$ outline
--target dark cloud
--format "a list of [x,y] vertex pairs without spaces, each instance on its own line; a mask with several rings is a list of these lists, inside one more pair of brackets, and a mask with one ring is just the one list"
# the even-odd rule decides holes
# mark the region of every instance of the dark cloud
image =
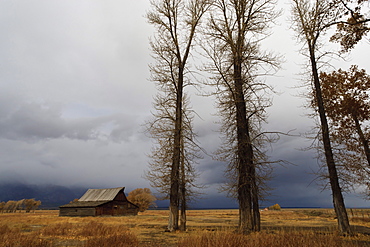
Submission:
[[224,183],[225,183],[226,180],[223,175],[226,168],[226,167],[225,163],[214,161],[210,159],[204,161],[202,161],[198,168],[201,174],[201,180],[204,184],[209,186],[214,185],[218,185]]

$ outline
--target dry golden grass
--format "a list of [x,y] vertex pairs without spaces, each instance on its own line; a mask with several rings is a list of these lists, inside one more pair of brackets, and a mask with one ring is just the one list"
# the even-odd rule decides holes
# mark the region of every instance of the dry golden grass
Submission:
[[326,247],[330,246],[341,247],[356,247],[363,246],[364,243],[357,240],[346,240],[334,234],[324,234],[308,231],[285,231],[273,233],[262,232],[249,234],[248,236],[229,232],[218,231],[211,233],[204,233],[200,235],[189,237],[179,242],[178,247],[211,247],[215,246],[222,247],[230,247],[234,246],[241,247],[297,247],[295,246],[304,247]]
[[336,232],[337,225],[333,210],[329,209],[291,209],[293,210],[270,211],[261,211],[262,232],[244,236],[234,233],[238,222],[238,210],[188,210],[188,232],[165,232],[168,218],[168,212],[164,210],[149,210],[136,216],[114,217],[58,217],[58,211],[37,211],[33,213],[8,213],[0,214],[0,247],[25,246],[29,247],[54,246],[150,246],[179,246],[183,247],[218,246],[236,246],[240,247],[247,246],[314,246],[318,247],[325,246],[370,246],[370,222],[368,214],[370,210],[356,211],[349,212],[354,230],[358,232],[352,237],[340,237]]

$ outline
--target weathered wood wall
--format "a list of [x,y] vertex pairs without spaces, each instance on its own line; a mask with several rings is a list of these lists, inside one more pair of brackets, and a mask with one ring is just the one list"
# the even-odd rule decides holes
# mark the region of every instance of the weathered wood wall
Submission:
[[60,208],[59,215],[60,216],[96,216],[95,209],[96,208]]
[[128,215],[137,215],[138,213],[138,208],[127,202],[113,201],[112,201],[96,208],[96,215],[109,215],[113,216]]
[[137,215],[139,210],[138,207],[136,207],[130,203],[126,201],[127,202],[121,201],[111,201],[100,206],[94,207],[61,207],[60,209],[59,216],[120,216]]

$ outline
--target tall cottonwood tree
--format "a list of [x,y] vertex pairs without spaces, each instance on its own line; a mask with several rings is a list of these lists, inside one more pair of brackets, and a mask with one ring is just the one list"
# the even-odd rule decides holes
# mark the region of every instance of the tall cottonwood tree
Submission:
[[[152,9],[147,15],[148,22],[155,26],[157,32],[151,43],[153,54],[156,62],[151,68],[152,80],[156,82],[161,93],[156,99],[156,107],[162,108],[157,110],[157,118],[153,121],[156,131],[162,126],[167,132],[161,136],[158,131],[152,136],[157,139],[158,148],[163,150],[162,157],[163,161],[162,166],[164,172],[169,171],[170,173],[169,179],[165,184],[169,186],[170,211],[168,228],[169,232],[179,229],[179,204],[182,197],[180,193],[185,191],[185,179],[180,179],[187,174],[180,171],[185,170],[185,161],[190,159],[186,156],[187,140],[193,140],[191,125],[186,128],[184,124],[185,111],[184,106],[184,90],[185,86],[190,85],[188,61],[190,56],[197,30],[201,19],[209,5],[209,0],[151,0]],[[183,224],[180,230],[185,230],[185,224]],[[159,160],[155,160],[156,164],[160,164]],[[164,141],[163,137],[169,139]],[[185,133],[185,129],[190,133]]]
[[334,208],[336,213],[339,229],[342,233],[347,234],[351,233],[349,222],[339,181],[337,167],[334,159],[326,109],[324,104],[321,86],[321,82],[319,76],[319,67],[320,59],[324,54],[319,52],[322,47],[321,41],[328,29],[336,23],[341,16],[341,8],[334,2],[326,0],[293,0],[292,17],[293,22],[300,41],[304,44],[306,48],[302,49],[302,53],[308,57],[310,62],[312,87],[316,108],[320,121],[320,129],[324,152],[332,194]]
[[268,0],[255,0],[251,1],[241,0],[215,0],[213,5],[206,33],[209,41],[202,45],[207,55],[212,61],[207,69],[213,76],[209,84],[217,88],[215,93],[218,103],[219,111],[223,119],[223,126],[221,130],[224,134],[224,143],[221,153],[222,159],[230,163],[226,173],[234,180],[232,184],[239,204],[239,230],[243,233],[260,230],[259,198],[260,184],[257,173],[257,151],[254,146],[260,122],[263,117],[264,110],[267,105],[260,93],[270,88],[264,83],[257,79],[259,74],[267,72],[261,69],[265,65],[276,66],[276,58],[260,50],[259,43],[267,34],[267,29],[277,15],[274,10],[275,2]]
[[[154,106],[153,120],[148,122],[146,127],[149,134],[155,141],[155,144],[150,155],[149,170],[146,174],[146,178],[150,181],[151,186],[156,188],[158,192],[165,196],[160,199],[170,199],[169,194],[171,187],[171,176],[173,152],[174,124],[174,113],[176,100],[173,93],[158,93],[155,99]],[[189,101],[185,93],[183,105],[183,126],[181,140],[181,155],[179,175],[179,201],[180,213],[180,230],[186,230],[186,215],[187,203],[198,196],[198,190],[202,187],[195,182],[199,175],[194,167],[197,160],[202,158],[200,154],[200,149],[195,139],[196,135],[193,131],[192,120],[193,122],[193,115],[189,105]]]

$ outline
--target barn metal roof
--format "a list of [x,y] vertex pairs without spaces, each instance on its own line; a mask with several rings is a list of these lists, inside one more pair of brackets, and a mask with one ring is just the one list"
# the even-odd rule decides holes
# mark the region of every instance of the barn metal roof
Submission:
[[92,202],[105,201],[109,201],[114,200],[114,199],[120,191],[123,191],[125,187],[117,187],[119,188],[103,189],[88,189],[86,193],[77,201],[82,202]]
[[75,201],[77,202],[72,202],[68,204],[60,206],[60,208],[79,208],[92,207],[96,207],[106,203],[110,201],[100,201],[96,202],[86,201]]

